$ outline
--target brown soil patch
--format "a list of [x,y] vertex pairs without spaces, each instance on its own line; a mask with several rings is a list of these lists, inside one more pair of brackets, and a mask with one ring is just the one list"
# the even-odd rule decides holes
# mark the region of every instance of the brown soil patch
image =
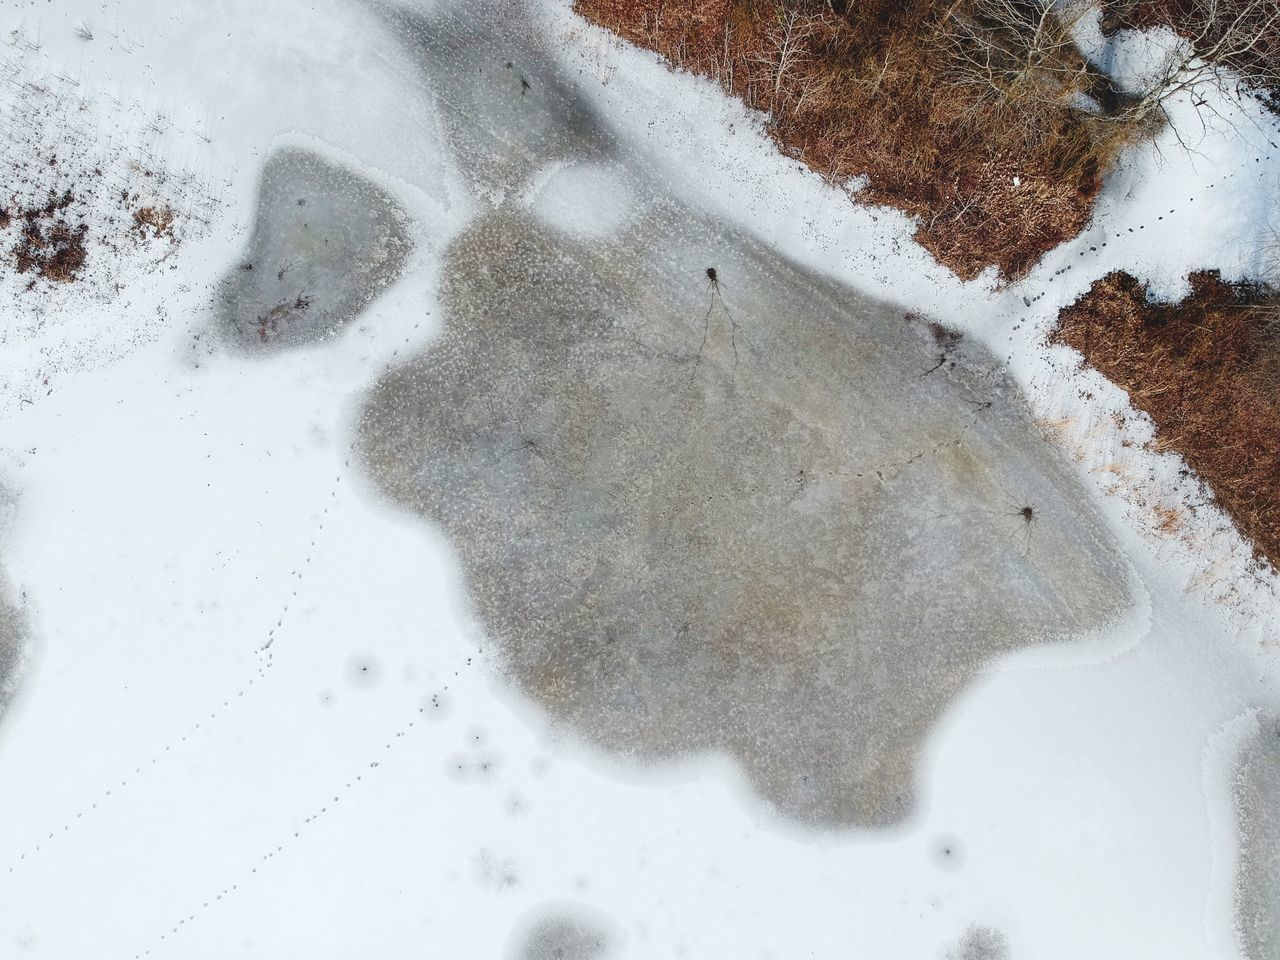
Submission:
[[[859,199],[898,208],[917,218],[916,239],[940,261],[968,280],[993,264],[1005,279],[1024,275],[1045,252],[1077,234],[1086,224],[1107,163],[1132,134],[1077,107],[1079,97],[1099,84],[1072,44],[1060,44],[1047,54],[1025,55],[1026,31],[1000,31],[981,17],[981,0],[868,0],[858,4],[818,0],[575,0],[575,9],[586,18],[666,57],[672,64],[714,78],[746,104],[769,114],[770,130],[782,150],[838,184],[866,177]],[[973,83],[974,58],[995,72],[995,84]],[[991,48],[976,50],[974,36],[991,42]]]
[[1280,380],[1280,293],[1255,285],[1225,283],[1215,271],[1191,274],[1192,293],[1179,304],[1148,303],[1146,286],[1124,272],[1115,272],[1095,282],[1086,294],[1062,312],[1055,340],[1081,351],[1086,361],[1128,392],[1133,404],[1153,418],[1159,433],[1157,447],[1180,452],[1253,544],[1256,552],[1280,569]]

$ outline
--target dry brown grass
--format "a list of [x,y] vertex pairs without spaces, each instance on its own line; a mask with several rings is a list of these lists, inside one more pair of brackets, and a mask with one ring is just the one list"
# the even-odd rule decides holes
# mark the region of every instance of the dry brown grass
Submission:
[[1087,222],[1104,170],[1135,130],[1080,108],[1081,96],[1090,92],[1098,81],[1073,45],[1060,18],[1035,3],[1016,0],[874,0],[845,4],[816,0],[574,0],[578,12],[632,42],[660,52],[675,65],[713,77],[750,106],[769,113],[771,130],[781,149],[837,184],[865,175],[860,199],[897,208],[917,218],[917,240],[961,277],[971,278],[992,265],[1007,279],[1023,275],[1048,250],[1078,233]]
[[[75,198],[69,190],[59,196],[51,194],[46,204],[16,211],[22,222],[17,241],[10,250],[14,268],[19,273],[33,273],[47,280],[60,283],[68,283],[77,279],[87,259],[85,240],[88,228],[84,223],[76,224],[66,218],[66,211]],[[3,209],[0,218],[0,229],[6,228],[13,223],[16,216]]]
[[1224,283],[1216,273],[1204,272],[1191,275],[1192,293],[1177,304],[1147,303],[1145,286],[1128,274],[1117,272],[1097,281],[1079,301],[1062,311],[1056,339],[1082,352],[1086,361],[1127,391],[1133,404],[1153,418],[1158,430],[1157,448],[1180,452],[1253,544],[1257,553],[1280,569],[1280,375],[1279,294],[1265,287]]
[[169,206],[144,206],[133,212],[134,228],[135,233],[140,239],[157,238],[164,236],[172,236],[172,231],[175,215],[174,211]]

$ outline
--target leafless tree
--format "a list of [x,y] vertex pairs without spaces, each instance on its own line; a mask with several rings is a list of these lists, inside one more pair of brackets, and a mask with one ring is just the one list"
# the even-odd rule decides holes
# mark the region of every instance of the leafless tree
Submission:
[[[955,0],[939,23],[935,49],[949,63],[944,75],[953,87],[962,88],[966,100],[975,111],[1017,111],[1029,137],[1038,133],[1037,120],[1050,121],[1064,109],[1088,110],[1094,119],[1132,132],[1156,129],[1167,117],[1167,107],[1173,99],[1188,95],[1198,109],[1214,109],[1204,94],[1207,84],[1227,93],[1245,89],[1280,89],[1280,0],[1179,0],[1175,30],[1151,35],[1152,64],[1139,84],[1124,91],[1081,53],[1073,37],[1082,18],[1097,16],[1097,7],[1085,0]],[[1133,0],[1115,17],[1122,26],[1139,1]]]
[[[1164,111],[1170,100],[1181,95],[1195,96],[1207,84],[1229,93],[1241,84],[1249,89],[1273,88],[1280,84],[1280,2],[1276,0],[1184,0],[1180,3],[1176,36],[1171,34],[1139,90],[1132,92],[1124,112],[1137,120]],[[1197,99],[1196,106],[1204,106],[1204,100]]]
[[1079,50],[1072,32],[1079,20],[1091,12],[1091,6],[1079,0],[1057,3],[1052,0],[956,0],[940,20],[934,46],[939,56],[945,58],[947,82],[954,87],[963,88],[971,102],[984,108],[1025,110],[1047,106],[1060,107],[1091,86],[1090,66]]

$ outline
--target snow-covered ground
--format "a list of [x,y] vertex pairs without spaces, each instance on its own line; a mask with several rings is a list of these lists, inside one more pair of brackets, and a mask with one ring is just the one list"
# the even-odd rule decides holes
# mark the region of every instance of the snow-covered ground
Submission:
[[[130,177],[131,163],[169,172],[194,226],[171,251],[129,246],[81,284],[25,296],[11,272],[0,279],[0,504],[0,564],[35,640],[18,694],[0,724],[0,957],[502,956],[573,916],[624,957],[939,957],[966,939],[1016,958],[1236,958],[1237,824],[1230,783],[1254,710],[1276,711],[1279,606],[1274,579],[1250,569],[1246,544],[1212,509],[1184,510],[1198,495],[1176,459],[1147,449],[1150,428],[1118,391],[1043,340],[1059,309],[1109,269],[1126,268],[1173,295],[1190,268],[1255,275],[1280,176],[1269,120],[1241,106],[1234,124],[1178,118],[1196,148],[1138,151],[1111,177],[1091,228],[1010,289],[957,282],[913,244],[899,214],[861,208],[773,149],[754,118],[705,80],[679,75],[572,16],[566,0],[534,2],[526,42],[606,124],[620,170],[565,157],[534,174],[514,203],[589,243],[626,224],[629,179],[661,182],[674,200],[850,289],[953,324],[1006,360],[1049,442],[1068,457],[1133,571],[1133,608],[1102,635],[1016,653],[988,667],[935,725],[918,771],[920,805],[894,828],[804,831],[767,809],[726,759],[708,756],[639,769],[552,732],[536,709],[505,684],[494,653],[469,619],[456,563],[442,535],[391,506],[353,458],[360,410],[377,377],[433,341],[443,252],[484,212],[505,200],[512,175],[467,168],[448,145],[459,133],[393,22],[356,2],[54,3],[4,15],[16,75],[86,103],[53,124],[76,124],[87,162]],[[414,246],[397,281],[332,340],[254,356],[219,346],[219,285],[246,255],[264,160],[282,146],[309,150],[368,179],[403,209]],[[517,17],[514,4],[438,0],[460,17]],[[1183,511],[1175,535],[1161,534],[1162,506]],[[2,95],[21,105],[32,92],[11,81]]]

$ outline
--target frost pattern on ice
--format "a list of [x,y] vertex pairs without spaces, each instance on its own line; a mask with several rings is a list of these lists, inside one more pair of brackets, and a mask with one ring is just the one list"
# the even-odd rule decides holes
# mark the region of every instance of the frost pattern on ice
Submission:
[[1239,757],[1233,789],[1239,825],[1240,855],[1235,896],[1237,926],[1245,957],[1249,960],[1269,960],[1280,955],[1280,714],[1261,717],[1257,730],[1246,742]]
[[0,576],[0,720],[17,689],[29,642],[29,630],[26,618],[20,609],[12,604],[8,584]]
[[1006,936],[999,930],[988,926],[974,925],[946,952],[946,960],[1008,960],[1011,956]]
[[[597,745],[640,760],[716,750],[734,755],[755,789],[780,812],[803,823],[842,826],[898,823],[912,808],[918,745],[956,693],[994,657],[1017,648],[1100,628],[1127,605],[1126,568],[1080,484],[1030,420],[1018,391],[988,351],[800,269],[702,214],[669,199],[633,155],[611,155],[609,137],[515,23],[500,35],[487,33],[489,18],[441,12],[434,19],[393,13],[398,30],[418,47],[445,114],[466,115],[452,146],[496,206],[456,238],[442,266],[443,335],[427,352],[385,375],[368,398],[358,448],[370,472],[393,499],[441,526],[459,554],[476,616],[504,653],[510,678],[553,717]],[[582,240],[507,200],[547,167],[577,157],[628,168],[633,210],[614,236]],[[599,201],[585,181],[579,201],[588,208]]]
[[[7,708],[17,691],[30,649],[30,625],[25,612],[15,600],[11,586],[0,568],[0,721],[2,721]],[[12,496],[4,487],[0,486],[0,543],[6,536],[14,508]]]
[[506,952],[510,960],[605,960],[617,956],[614,936],[606,919],[595,912],[575,904],[545,908],[541,914],[527,923],[527,929],[513,938],[513,946]]
[[309,151],[292,147],[273,152],[262,171],[254,228],[244,260],[226,276],[219,313],[224,333],[239,346],[253,350],[272,345],[284,347],[332,337],[400,274],[411,247],[403,214],[393,198],[372,182]]

